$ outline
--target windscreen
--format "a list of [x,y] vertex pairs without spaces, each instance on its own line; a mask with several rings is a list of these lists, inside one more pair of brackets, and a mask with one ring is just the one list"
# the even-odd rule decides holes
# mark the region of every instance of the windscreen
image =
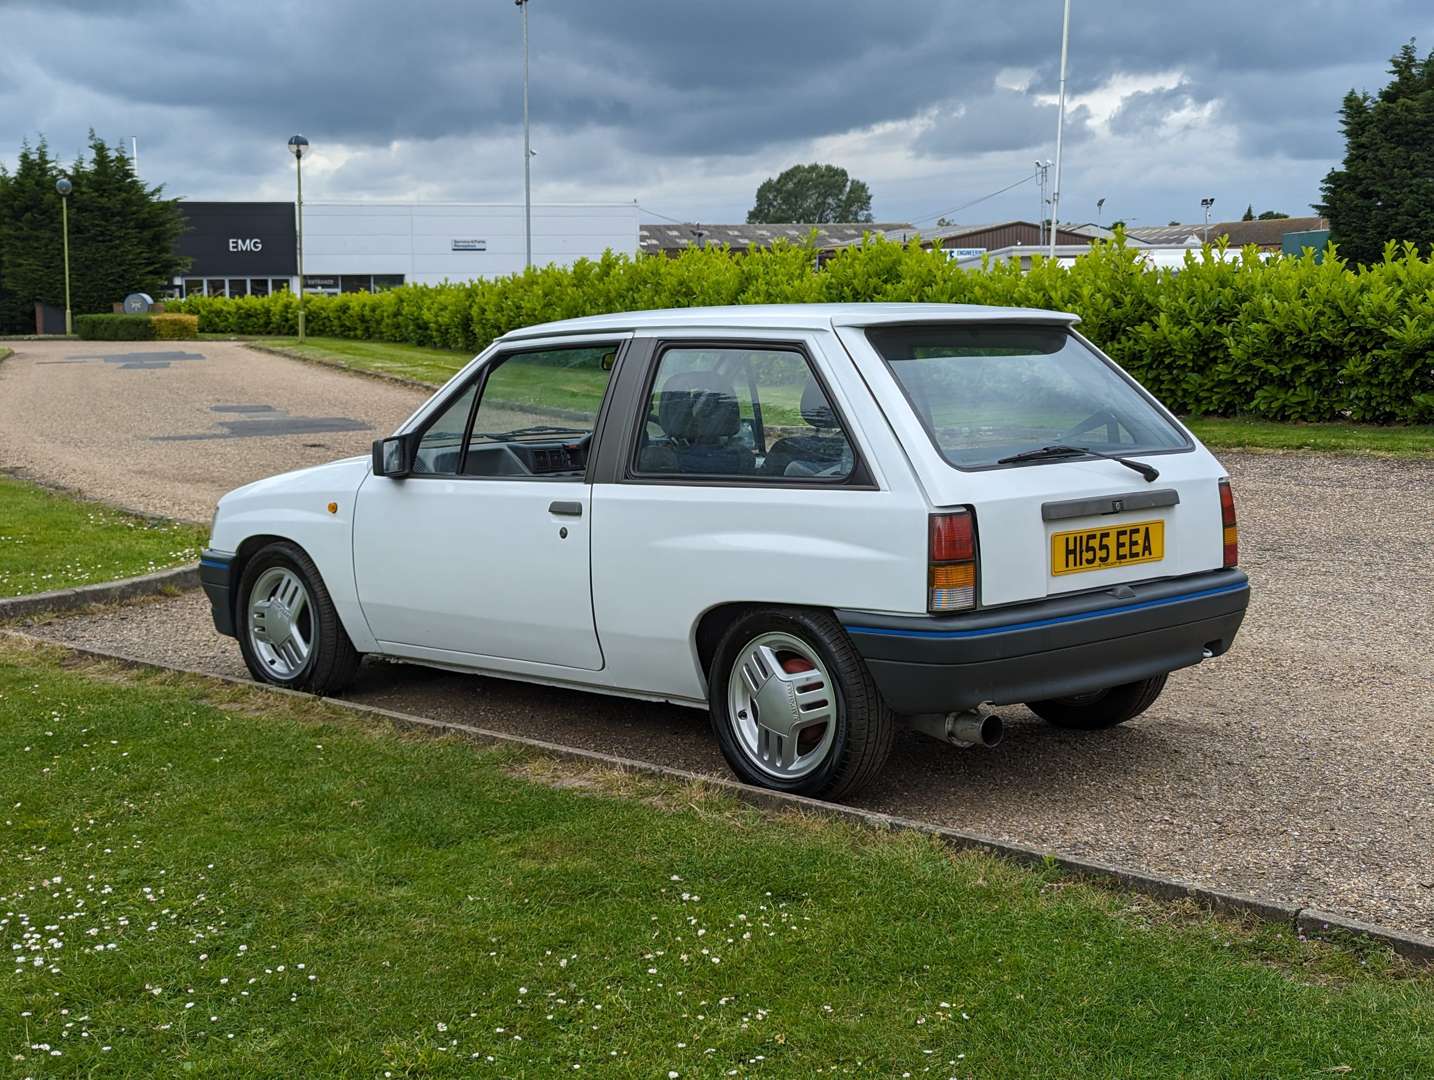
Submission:
[[932,324],[933,325],[869,328],[867,338],[886,361],[937,448],[949,463],[960,468],[990,467],[1015,454],[1055,445],[1077,446],[1099,452],[1125,454],[1186,449],[1188,439],[1119,371],[1061,326]]

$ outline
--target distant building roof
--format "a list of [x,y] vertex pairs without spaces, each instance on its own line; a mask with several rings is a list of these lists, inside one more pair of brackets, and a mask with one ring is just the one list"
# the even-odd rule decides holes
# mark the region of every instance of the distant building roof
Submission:
[[[905,244],[918,235],[924,244],[933,244],[947,248],[964,246],[958,242],[969,237],[972,242],[968,246],[988,246],[1003,247],[1018,243],[1037,244],[1036,237],[1042,235],[1042,227],[1036,223],[1023,220],[1010,220],[996,223],[958,224],[935,227],[918,228],[907,226],[887,231],[884,236],[891,241]],[[1062,223],[1058,231],[1060,243],[1071,243],[1086,239],[1113,239],[1114,232],[1095,225]],[[1141,246],[1141,241],[1134,241],[1132,246]]]
[[[1279,249],[1285,233],[1328,229],[1328,220],[1321,217],[1291,218],[1211,223],[1208,234],[1212,243],[1222,236],[1227,236],[1231,246],[1240,247],[1250,244],[1269,249]],[[1197,246],[1202,242],[1206,228],[1203,223],[1156,227],[1136,227],[1128,229],[1128,235],[1155,244],[1182,244]]]
[[815,229],[818,247],[832,248],[860,241],[865,233],[884,233],[894,229],[910,228],[899,223],[800,223],[760,224],[650,223],[639,226],[639,250],[649,254],[674,254],[698,242],[700,232],[703,245],[718,246],[725,244],[740,251],[750,246],[765,247],[780,239],[803,244]]

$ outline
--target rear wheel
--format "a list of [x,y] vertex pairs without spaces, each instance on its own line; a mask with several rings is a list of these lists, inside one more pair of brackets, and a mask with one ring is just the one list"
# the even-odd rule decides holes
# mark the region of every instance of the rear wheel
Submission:
[[877,775],[890,752],[896,722],[839,623],[827,613],[792,608],[757,609],[739,617],[725,632],[717,647],[709,679],[709,703],[714,732],[730,766],[743,782],[782,791],[830,799],[853,794]]
[[1055,727],[1080,730],[1096,730],[1112,727],[1134,718],[1148,709],[1162,692],[1168,677],[1164,674],[1153,678],[1081,695],[1028,703],[1028,708]]
[[237,613],[240,619],[238,635],[245,663],[256,680],[292,689],[328,694],[340,691],[352,682],[362,661],[342,625],[318,570],[304,551],[290,542],[277,542],[264,547],[246,564],[240,582]]

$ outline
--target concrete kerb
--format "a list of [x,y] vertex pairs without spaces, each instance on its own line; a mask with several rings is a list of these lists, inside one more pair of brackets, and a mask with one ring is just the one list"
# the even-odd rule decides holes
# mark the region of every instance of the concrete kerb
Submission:
[[188,589],[197,588],[200,584],[197,565],[188,565],[120,580],[0,599],[0,623],[15,618],[67,611]]
[[[809,813],[885,831],[910,831],[930,836],[955,850],[978,850],[1028,866],[1052,866],[1072,876],[1162,900],[1187,900],[1220,914],[1251,917],[1284,926],[1304,936],[1323,936],[1331,930],[1385,946],[1410,961],[1434,965],[1434,937],[1364,923],[1349,917],[1281,901],[1248,896],[1090,860],[1038,850],[921,821],[748,786],[736,781],[449,721],[441,721],[337,698],[324,698],[328,703],[356,714],[373,717],[400,731],[460,736],[476,743],[524,748],[557,758],[680,782],[703,784],[763,811]],[[316,695],[260,684],[251,680],[50,641],[17,631],[0,629],[0,635],[32,645],[63,648],[74,654],[133,667],[182,673],[280,695],[315,700]]]

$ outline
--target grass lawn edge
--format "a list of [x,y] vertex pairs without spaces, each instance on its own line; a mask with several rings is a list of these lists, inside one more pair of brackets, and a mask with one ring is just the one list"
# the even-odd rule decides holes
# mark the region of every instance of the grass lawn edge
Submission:
[[[260,684],[241,678],[47,640],[0,625],[0,661],[15,650],[52,658],[67,658],[63,667],[100,672],[118,670],[141,682],[153,679],[192,687],[201,695],[216,688],[262,701],[275,698],[312,705],[373,732],[385,730],[431,738],[456,738],[487,748],[551,762],[551,775],[570,774],[560,785],[604,790],[617,775],[671,791],[702,792],[704,797],[725,799],[771,820],[788,817],[859,830],[875,836],[897,834],[924,837],[954,854],[968,853],[993,858],[1008,866],[1110,894],[1126,896],[1179,913],[1183,921],[1213,921],[1266,929],[1300,942],[1320,940],[1364,961],[1381,952],[1402,970],[1434,973],[1434,938],[1360,921],[1340,913],[1216,889],[1127,868],[1044,851],[917,820],[748,786],[733,780],[451,721],[419,716],[394,709]],[[606,778],[594,784],[591,775]]]

